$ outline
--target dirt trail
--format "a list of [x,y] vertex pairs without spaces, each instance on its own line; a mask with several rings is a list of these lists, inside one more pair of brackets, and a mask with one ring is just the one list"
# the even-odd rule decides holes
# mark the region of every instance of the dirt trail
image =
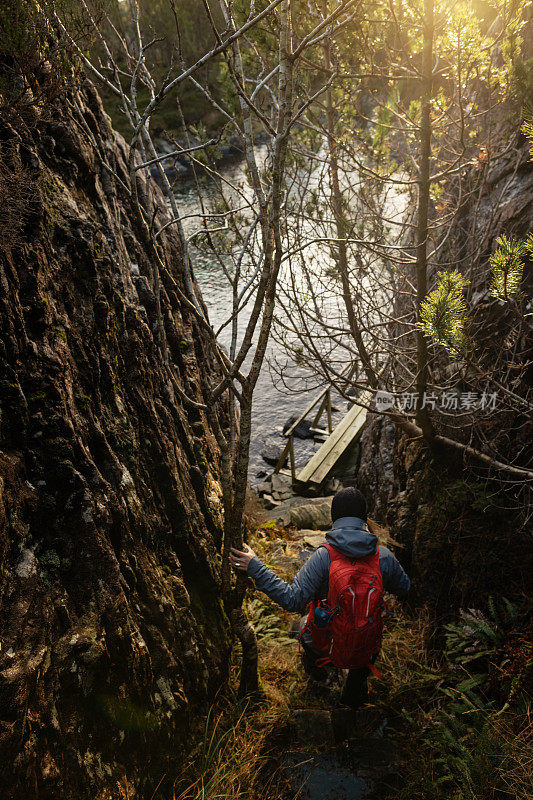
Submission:
[[[370,704],[357,713],[339,705],[339,698],[344,675],[334,676],[330,687],[308,680],[299,663],[288,701],[289,709],[286,725],[280,737],[279,752],[274,755],[269,791],[272,798],[301,798],[305,800],[355,800],[372,796],[382,784],[392,777],[395,766],[394,744],[389,737],[387,709],[378,704],[372,694]],[[325,531],[306,529],[284,529],[271,522],[259,530],[254,546],[260,558],[282,577],[290,581],[306,559],[325,539]],[[276,618],[281,640],[293,661],[297,661],[298,644],[295,635],[299,618],[285,613],[267,600],[269,627],[259,631],[260,641],[271,642],[275,635]],[[256,597],[265,597],[258,592]]]

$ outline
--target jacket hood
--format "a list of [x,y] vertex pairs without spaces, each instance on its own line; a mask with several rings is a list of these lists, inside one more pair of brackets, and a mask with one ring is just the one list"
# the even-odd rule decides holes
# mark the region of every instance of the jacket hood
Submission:
[[378,539],[376,535],[370,533],[364,520],[356,517],[342,517],[335,521],[331,530],[326,535],[326,541],[341,553],[349,557],[356,558],[361,558],[373,554],[376,550]]

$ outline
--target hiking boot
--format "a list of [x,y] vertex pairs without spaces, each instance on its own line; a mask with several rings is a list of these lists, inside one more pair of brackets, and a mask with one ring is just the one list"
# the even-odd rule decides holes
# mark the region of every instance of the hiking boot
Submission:
[[368,703],[368,689],[357,692],[346,691],[346,686],[344,688],[339,699],[340,705],[350,708],[354,711],[356,711],[364,706]]

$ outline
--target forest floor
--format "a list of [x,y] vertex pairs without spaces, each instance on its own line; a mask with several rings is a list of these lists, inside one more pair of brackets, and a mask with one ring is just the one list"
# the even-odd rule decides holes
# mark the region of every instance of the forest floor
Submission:
[[[205,721],[205,737],[191,761],[190,777],[177,783],[171,800],[353,800],[376,797],[406,800],[492,800],[509,798],[525,800],[533,795],[532,722],[526,697],[531,673],[531,637],[512,632],[522,628],[515,608],[510,619],[496,609],[489,619],[482,616],[448,631],[448,650],[437,656],[431,647],[433,628],[427,609],[405,609],[391,597],[386,600],[392,614],[387,616],[384,646],[378,663],[383,679],[370,679],[370,703],[359,713],[336,707],[343,676],[328,690],[307,679],[300,664],[297,641],[290,635],[300,618],[283,611],[259,592],[251,592],[245,603],[259,640],[260,674],[265,701],[253,707],[237,699],[240,654],[235,651],[232,669],[232,693],[221,695]],[[291,579],[324,533],[281,528],[273,520],[258,525],[252,545],[261,559],[283,577]]]

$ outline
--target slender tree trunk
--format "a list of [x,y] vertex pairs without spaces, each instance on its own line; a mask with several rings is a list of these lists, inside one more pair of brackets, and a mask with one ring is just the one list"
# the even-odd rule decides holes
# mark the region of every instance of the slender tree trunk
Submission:
[[[240,403],[240,417],[232,468],[232,497],[229,524],[225,523],[226,537],[224,551],[229,550],[229,541],[237,548],[242,548],[244,534],[243,523],[248,477],[249,450],[251,437],[253,393],[262,367],[269,339],[275,305],[277,280],[282,257],[281,224],[281,207],[283,199],[283,180],[288,132],[287,126],[292,106],[292,80],[290,0],[283,0],[280,6],[280,54],[278,123],[273,147],[271,204],[267,217],[267,209],[262,205],[267,224],[262,221],[265,266],[263,273],[265,277],[263,311],[260,330],[254,356],[247,379],[243,382]],[[242,655],[240,682],[240,695],[245,696],[258,696],[260,692],[258,669],[258,651],[255,633],[242,607],[247,581],[246,576],[238,575],[234,591],[224,597],[235,635],[241,643]],[[255,163],[254,157],[248,153],[251,162]],[[238,60],[238,70],[243,68]]]
[[242,606],[237,606],[230,613],[231,624],[234,632],[241,644],[242,652],[242,656],[239,689],[239,693],[240,697],[260,698],[262,693],[259,680],[258,663],[258,648],[256,635],[253,627],[247,618]]
[[[423,47],[421,93],[421,113],[418,202],[416,240],[416,288],[417,319],[419,322],[421,305],[427,293],[427,262],[429,198],[430,194],[430,168],[432,131],[431,118],[431,106],[433,83],[432,69],[433,65],[434,17],[434,0],[424,0]],[[417,352],[417,411],[416,418],[425,438],[432,441],[434,431],[427,407],[424,407],[424,397],[427,389],[428,377],[428,351],[426,338],[421,330],[417,328],[416,334]]]
[[[339,269],[342,285],[343,299],[347,314],[350,327],[350,331],[360,357],[370,387],[377,388],[376,376],[357,321],[352,295],[352,289],[349,278],[348,257],[346,240],[348,231],[348,227],[343,208],[343,198],[340,185],[335,133],[335,125],[336,117],[331,86],[328,86],[326,94],[327,135],[328,147],[331,200],[338,242],[337,247],[337,264]],[[331,70],[332,66],[330,37],[326,37],[324,44],[324,63],[327,70]],[[328,0],[323,0],[323,14],[325,18],[328,13]]]

